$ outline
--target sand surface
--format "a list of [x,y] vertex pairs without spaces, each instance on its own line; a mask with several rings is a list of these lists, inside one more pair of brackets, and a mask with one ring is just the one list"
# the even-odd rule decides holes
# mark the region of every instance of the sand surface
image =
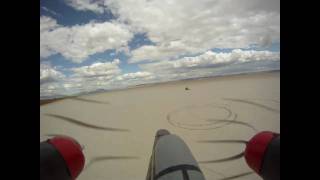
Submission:
[[[144,86],[117,91],[83,96],[77,98],[60,100],[40,107],[40,140],[44,140],[50,135],[58,134],[71,136],[78,140],[84,147],[84,151],[86,158],[86,167],[77,180],[140,180],[145,179],[155,134],[157,130],[163,128],[168,129],[171,133],[179,135],[188,145],[195,157],[200,163],[200,167],[204,173],[207,180],[216,180],[239,175],[238,179],[261,179],[248,168],[243,157],[224,161],[213,161],[237,155],[243,152],[245,145],[239,142],[218,143],[214,140],[248,140],[258,131],[268,130],[280,133],[280,72],[269,72],[246,75],[242,75],[175,82],[150,86]],[[186,86],[191,90],[185,90]]]

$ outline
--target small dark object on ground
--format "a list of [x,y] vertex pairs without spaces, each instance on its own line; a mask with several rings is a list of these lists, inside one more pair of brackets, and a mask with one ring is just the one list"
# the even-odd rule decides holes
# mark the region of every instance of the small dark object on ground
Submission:
[[187,87],[185,87],[185,90],[191,90]]

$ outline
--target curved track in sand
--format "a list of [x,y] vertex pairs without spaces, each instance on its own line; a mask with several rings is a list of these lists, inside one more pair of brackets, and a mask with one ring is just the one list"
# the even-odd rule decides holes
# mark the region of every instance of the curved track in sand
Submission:
[[[237,120],[237,114],[230,108],[222,104],[218,105],[208,104],[207,105],[197,106],[185,106],[170,112],[167,115],[167,119],[168,123],[175,127],[190,130],[213,130],[217,129],[222,128],[228,125],[239,125],[250,128],[256,133],[258,130],[254,126],[249,123]],[[246,104],[263,109],[272,113],[280,114],[280,110],[269,106],[265,104],[255,101],[256,99],[245,99],[225,98],[221,98],[226,101]],[[199,109],[204,108],[218,109],[223,110],[226,115],[222,118],[213,117],[207,118],[202,118],[195,115],[190,110],[191,108],[195,109]],[[197,161],[201,164],[220,163],[241,159],[244,155],[244,151],[243,151],[236,154],[227,157],[210,160]],[[243,140],[236,140],[231,139],[227,140],[208,140],[196,141],[202,143],[218,143],[237,144],[241,144],[246,145],[247,141]],[[177,115],[179,113],[187,113],[195,118],[196,123],[186,123],[183,119],[179,119]],[[229,180],[238,178],[246,176],[253,174],[253,172],[245,172],[233,176],[225,177],[219,180]],[[275,100],[263,99],[259,99],[257,100],[262,101],[271,102],[279,105],[280,101]],[[210,123],[204,123],[208,121]],[[207,168],[208,169],[211,171],[211,169]]]

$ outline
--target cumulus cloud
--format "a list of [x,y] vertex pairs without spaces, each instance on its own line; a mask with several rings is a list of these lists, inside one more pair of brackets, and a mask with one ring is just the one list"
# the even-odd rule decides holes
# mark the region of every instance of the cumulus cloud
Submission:
[[49,43],[43,36],[46,32],[49,32],[58,27],[60,27],[59,26],[56,21],[56,20],[46,16],[41,16],[40,19],[40,58],[45,58],[50,56],[56,53],[55,52],[55,51],[50,48]]
[[[266,69],[270,67],[277,67],[280,59],[280,53],[271,51],[243,50],[252,47],[262,50],[280,41],[280,9],[279,0],[203,0],[199,1],[189,0],[77,0],[64,0],[68,5],[79,11],[90,11],[100,14],[106,11],[111,12],[116,19],[109,22],[91,22],[87,24],[77,25],[68,27],[58,24],[55,19],[44,16],[40,16],[40,60],[55,54],[61,54],[64,58],[77,63],[83,62],[91,55],[109,50],[116,52],[124,52],[128,57],[128,63],[137,63],[140,68],[139,72],[122,73],[119,65],[120,61],[116,59],[111,62],[97,62],[90,65],[69,69],[72,75],[66,77],[54,68],[47,70],[47,78],[41,74],[44,83],[40,89],[48,94],[84,92],[102,88],[107,89],[111,88],[124,87],[141,83],[156,82],[229,73],[235,70]],[[130,50],[128,43],[135,34],[143,34],[150,40],[152,45],[144,45]],[[212,52],[213,48],[228,48],[236,50],[225,53]]]
[[67,95],[77,94],[77,93],[93,91],[100,88],[108,89],[113,88],[109,85],[116,79],[116,77],[121,75],[121,69],[119,68],[120,60],[115,58],[112,62],[97,62],[87,66],[83,66],[75,68],[65,69],[70,71],[72,74],[67,76],[56,70],[50,66],[45,64],[41,64],[40,71],[40,92],[42,96],[47,96],[51,94],[52,96]]
[[40,84],[44,84],[46,83],[58,81],[63,79],[64,77],[65,79],[65,75],[60,72],[49,65],[47,64],[41,64],[40,67]]
[[[42,82],[40,90],[42,95],[48,94],[55,95],[69,95],[84,92],[88,92],[100,89],[107,89],[124,88],[130,86],[155,82],[160,82],[197,77],[226,74],[234,72],[234,68],[239,72],[250,70],[263,69],[268,69],[268,65],[280,61],[280,52],[246,50],[236,49],[227,53],[208,51],[197,56],[189,57],[184,57],[179,59],[141,64],[138,66],[143,70],[138,72],[128,73],[121,73],[121,70],[119,66],[120,62],[118,58],[110,62],[97,62],[90,65],[69,69],[73,74],[67,77],[58,71],[48,65],[42,64],[40,74],[40,81]],[[256,62],[263,62],[260,64],[254,64]],[[227,68],[232,67],[231,70]],[[248,62],[254,65],[252,66]]]
[[156,46],[154,45],[146,45],[132,51],[131,52],[132,57],[129,59],[129,63],[135,63],[143,61],[151,61],[166,60],[169,58],[177,58],[179,55],[184,54],[190,54],[193,52],[197,52],[196,48],[190,47],[187,46],[180,41],[172,41],[169,43]]
[[72,95],[85,92],[85,88],[83,87],[83,83],[76,83],[69,80],[63,80],[65,81],[53,82],[47,83],[40,86],[40,98],[49,98],[65,96]]
[[46,16],[41,16],[40,19],[40,35],[42,31],[43,32],[50,31],[58,27],[58,25],[56,21],[56,20]]
[[119,74],[110,76],[101,75],[103,76],[70,76],[63,79],[63,81],[56,82],[56,81],[49,82],[40,86],[40,92],[42,96],[62,96],[94,91],[98,89],[111,89],[124,88],[135,85],[147,83],[152,81],[156,77],[152,73],[143,71],[139,71],[141,72]]
[[279,0],[272,0],[267,2],[263,0],[204,0],[200,1],[188,0],[171,0],[153,1],[137,0],[133,1],[129,0],[109,0],[104,2],[110,10],[119,17],[119,20],[126,22],[135,29],[135,32],[145,32],[150,40],[157,45],[151,46],[143,46],[133,51],[130,61],[134,63],[144,61],[162,60],[171,59],[179,56],[205,52],[207,50],[214,48],[244,48],[248,47],[252,44],[266,43],[279,41],[280,37],[280,21]]
[[137,71],[139,72],[129,73],[125,73],[117,76],[117,77],[110,80],[108,85],[110,85],[108,86],[113,88],[111,89],[118,88],[124,88],[141,84],[145,84],[153,82],[156,80],[156,76],[153,73],[145,71]]
[[[262,0],[205,0],[201,1],[187,0],[165,0],[159,1],[133,0],[66,0],[66,3],[77,10],[83,11],[86,10],[101,13],[105,10],[109,10],[118,17],[118,21],[128,24],[122,30],[127,31],[129,29],[136,33],[145,33],[147,36],[155,45],[151,46],[143,46],[131,52],[130,63],[138,63],[142,61],[151,61],[172,59],[182,56],[202,53],[213,48],[246,48],[253,44],[259,44],[263,47],[268,46],[274,42],[278,42],[280,38],[280,6],[278,0],[272,0],[268,1]],[[86,38],[81,38],[90,27],[88,28],[83,27],[84,30],[71,36],[70,41],[77,39],[76,45],[70,46],[69,50],[61,53],[61,49],[57,51],[58,47],[52,49],[75,61],[81,61],[87,56],[107,49],[116,48],[123,48],[124,43],[103,47],[102,43],[88,43]],[[114,41],[108,42],[108,38],[111,32],[119,32],[114,29],[108,33],[102,32],[96,39],[110,43]],[[126,43],[132,36],[127,33],[119,33],[119,39],[123,38]],[[58,37],[66,38],[69,36],[61,34],[74,34],[74,33],[57,32]],[[101,29],[110,29],[110,27],[100,26]],[[43,53],[45,57],[49,53]],[[102,37],[102,34],[109,34]],[[116,38],[114,40],[118,42]]]
[[171,61],[164,61],[142,64],[138,66],[143,70],[150,71],[156,73],[161,73],[176,72],[174,73],[181,72],[186,72],[194,69],[214,67],[226,66],[231,64],[242,63],[257,61],[280,61],[280,56],[279,52],[246,50],[236,49],[228,53],[217,53],[212,51],[208,51],[204,53],[197,56],[191,57],[186,57],[179,59]]
[[118,59],[116,59],[111,62],[107,62],[101,63],[103,62],[97,62],[93,64],[88,66],[84,66],[76,68],[72,68],[71,70],[75,73],[74,76],[77,77],[92,77],[107,76],[111,76],[111,77],[120,73],[121,71],[121,70],[118,65],[120,64],[120,60]]
[[70,27],[65,27],[57,24],[55,20],[49,17],[41,16],[40,19],[40,57],[45,58],[57,53],[59,53],[67,59],[77,63],[83,62],[88,56],[111,49],[118,49],[127,46],[128,41],[134,36],[128,29],[125,25],[115,22],[102,22],[104,23],[91,22],[87,24],[81,25],[77,25]]
[[116,78],[118,80],[145,80],[152,79],[154,77],[152,73],[144,71],[137,71],[139,72],[132,73],[128,73],[121,75]]
[[76,9],[76,10],[83,11],[92,11],[98,13],[103,13],[104,11],[104,1],[102,0],[65,0],[66,4]]

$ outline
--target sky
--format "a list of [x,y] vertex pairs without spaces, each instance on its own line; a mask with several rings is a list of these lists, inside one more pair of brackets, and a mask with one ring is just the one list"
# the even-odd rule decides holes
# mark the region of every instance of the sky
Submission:
[[192,78],[261,71],[280,70],[280,0],[141,0],[40,0],[40,99],[87,93],[99,90],[108,90],[125,88],[134,85],[169,81]]

